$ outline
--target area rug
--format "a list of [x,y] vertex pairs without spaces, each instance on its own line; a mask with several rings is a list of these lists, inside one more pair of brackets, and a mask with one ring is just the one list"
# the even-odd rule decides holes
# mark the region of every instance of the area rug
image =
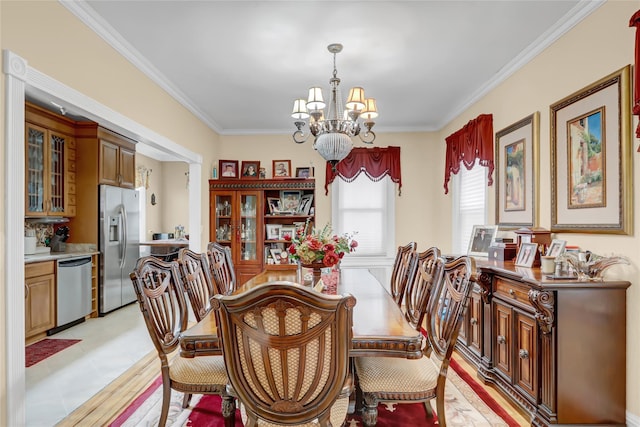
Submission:
[[[515,427],[521,425],[491,397],[475,379],[470,375],[452,358],[446,388],[445,407],[448,425],[459,427],[482,426],[493,427],[498,426]],[[181,407],[183,393],[173,391],[169,411],[167,426],[180,427],[223,427],[224,423],[221,413],[221,398],[215,395],[193,395],[190,407],[185,409]],[[159,419],[162,400],[161,381],[159,377],[111,423],[112,427],[131,427],[156,426]],[[427,420],[425,408],[422,403],[408,404],[386,403],[378,407],[378,427],[421,426],[429,427],[438,425],[437,418]],[[357,415],[349,415],[345,426],[350,427],[363,427],[362,419]],[[236,411],[236,427],[242,427],[239,411]]]
[[30,345],[25,347],[25,355],[26,367],[30,367],[55,354],[81,341],[78,339],[44,339],[36,343]]

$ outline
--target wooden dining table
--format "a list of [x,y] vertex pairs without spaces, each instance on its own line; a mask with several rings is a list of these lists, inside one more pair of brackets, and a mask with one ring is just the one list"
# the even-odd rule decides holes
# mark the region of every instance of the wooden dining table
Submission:
[[[353,310],[353,345],[351,353],[351,357],[370,356],[399,357],[413,359],[421,358],[423,337],[421,332],[411,327],[400,308],[376,278],[365,268],[349,268],[343,267],[340,272],[337,288],[337,294],[349,293],[356,298],[356,304]],[[191,357],[222,354],[217,335],[215,312],[211,313],[182,333],[180,339],[180,356]],[[268,270],[259,274],[237,289],[234,293],[241,293],[267,282],[276,281],[285,281],[296,282],[296,270]]]

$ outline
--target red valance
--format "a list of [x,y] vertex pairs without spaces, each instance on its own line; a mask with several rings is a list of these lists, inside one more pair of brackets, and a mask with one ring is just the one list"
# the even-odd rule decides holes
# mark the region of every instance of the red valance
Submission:
[[483,114],[474,119],[470,120],[466,125],[446,138],[446,158],[444,182],[445,194],[448,194],[448,184],[451,173],[456,174],[460,171],[460,162],[469,170],[473,167],[475,160],[479,159],[479,164],[488,168],[488,186],[492,185],[493,181],[492,175],[494,168],[494,158],[493,137],[492,114]]
[[338,176],[347,182],[353,182],[362,172],[374,182],[381,180],[384,176],[389,176],[393,182],[399,184],[399,195],[402,184],[401,179],[400,152],[400,147],[378,147],[368,148],[361,147],[357,148],[353,148],[349,155],[337,164],[334,170],[329,162],[326,163],[325,194],[328,194],[328,187],[334,180]]
[[[640,10],[635,12],[631,18],[629,24],[630,27],[636,27],[635,51],[634,82],[633,112],[633,114],[640,116],[640,70],[637,68],[640,67]],[[636,137],[640,138],[640,122],[636,129]],[[638,150],[640,153],[640,146]]]

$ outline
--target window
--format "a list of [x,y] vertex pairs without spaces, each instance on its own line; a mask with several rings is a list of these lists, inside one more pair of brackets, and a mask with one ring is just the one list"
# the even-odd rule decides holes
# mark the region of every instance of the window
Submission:
[[467,170],[465,166],[460,166],[460,172],[454,176],[453,180],[454,184],[453,199],[453,225],[452,248],[454,254],[466,254],[474,225],[482,225],[487,223],[486,195],[487,181],[487,168],[476,164],[471,170]]
[[371,181],[365,174],[361,174],[352,182],[346,182],[338,177],[332,184],[332,222],[334,230],[337,234],[356,232],[355,239],[358,243],[358,249],[349,256],[349,260],[345,260],[345,264],[372,265],[380,266],[386,264],[390,257],[392,263],[395,252],[395,188],[388,176],[377,182]]

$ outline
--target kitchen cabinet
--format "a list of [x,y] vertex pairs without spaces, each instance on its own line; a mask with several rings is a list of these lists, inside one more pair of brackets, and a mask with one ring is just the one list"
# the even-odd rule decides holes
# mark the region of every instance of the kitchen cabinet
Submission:
[[71,238],[77,242],[98,244],[99,192],[99,184],[107,184],[127,188],[135,188],[135,145],[134,141],[102,127],[94,122],[77,123],[75,128],[77,165],[76,174],[78,185],[78,193],[82,196],[78,201],[78,214],[69,225],[73,232]]
[[25,103],[25,216],[30,217],[56,216],[73,217],[76,213],[76,148],[74,136],[74,122],[31,104]]
[[536,268],[520,268],[509,262],[477,260],[478,272],[476,286],[464,321],[465,333],[456,346],[457,351],[477,368],[479,379],[493,384],[531,417],[531,424],[535,426],[568,425],[624,425],[626,396],[626,291],[630,284],[625,281],[581,282],[574,280],[549,280]]
[[[306,195],[313,195],[316,182],[312,179],[255,179],[209,180],[210,198],[210,240],[230,247],[239,286],[265,269],[267,254],[272,246],[281,246],[283,250],[288,243],[278,234],[278,238],[266,239],[266,223],[280,228],[285,227],[293,227],[296,222],[304,222],[308,218],[313,221],[314,215],[282,214],[273,214],[267,200],[280,199],[281,191],[289,191],[293,194]],[[282,265],[282,268],[292,268],[292,264]]]
[[28,343],[31,338],[35,338],[39,335],[43,335],[48,330],[56,326],[55,297],[56,293],[55,284],[55,261],[34,263],[25,265],[25,337]]
[[99,175],[100,184],[107,184],[127,188],[134,188],[135,182],[135,151],[134,146],[115,134],[104,131],[100,138]]

